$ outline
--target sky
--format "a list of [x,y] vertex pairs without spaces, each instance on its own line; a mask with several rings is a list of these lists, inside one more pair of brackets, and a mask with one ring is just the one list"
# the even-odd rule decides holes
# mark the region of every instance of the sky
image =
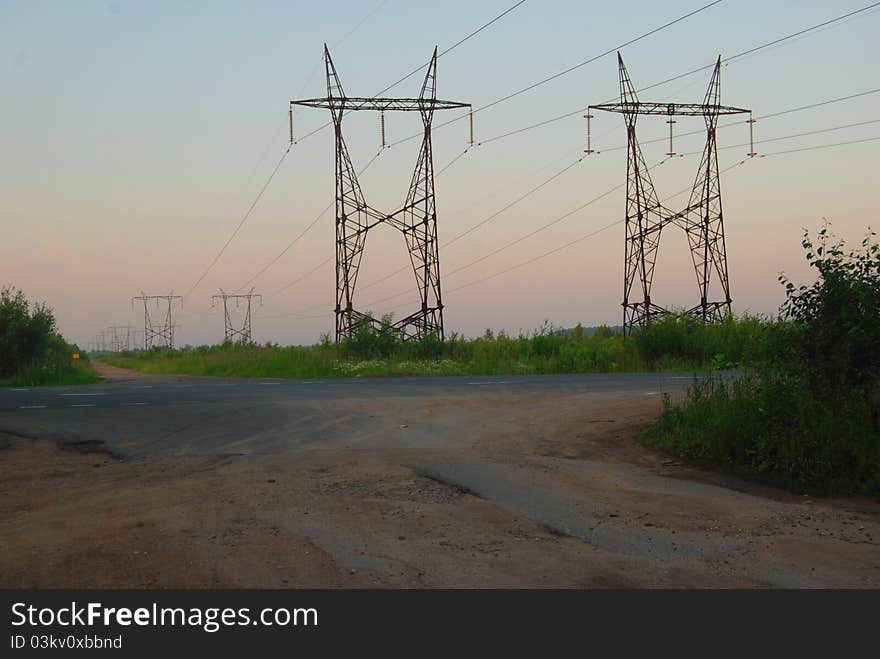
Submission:
[[[334,244],[333,211],[320,215],[334,195],[334,140],[327,127],[288,149],[288,101],[327,95],[321,53],[326,41],[347,94],[369,97],[427,61],[435,44],[443,51],[514,4],[514,0],[469,1],[377,0],[317,2],[53,2],[0,0],[0,228],[0,280],[53,307],[64,337],[85,346],[110,325],[143,325],[143,307],[131,304],[132,295],[174,293],[185,297],[175,312],[178,344],[208,344],[223,340],[223,318],[211,295],[251,289],[264,296],[253,312],[254,340],[308,345],[334,328]],[[436,179],[446,330],[474,336],[486,328],[529,331],[547,320],[560,327],[621,323],[625,198],[626,136],[622,116],[596,112],[592,124],[593,155],[584,158],[586,124],[578,109],[617,98],[619,77],[614,53],[474,115],[476,145],[468,151],[468,120],[437,127],[462,111],[439,112],[435,120],[434,158]],[[880,7],[734,61],[722,69],[722,103],[754,110],[758,158],[747,159],[748,127],[740,116],[718,133],[724,210],[731,289],[736,313],[774,314],[785,295],[777,279],[782,271],[798,283],[812,281],[800,244],[804,228],[816,231],[827,219],[837,235],[856,245],[877,220],[878,141],[767,156],[779,152],[880,137],[880,92],[762,120],[766,115],[880,88],[875,66],[880,54]],[[437,97],[482,106],[644,34],[709,2],[703,0],[615,3],[566,0],[529,0],[438,60]],[[636,88],[640,89],[870,4],[867,0],[833,2],[813,0],[727,0],[620,50]],[[402,235],[382,225],[368,235],[355,306],[378,313],[407,314],[418,298],[410,271],[371,285],[408,262]],[[389,112],[385,126],[390,144],[360,177],[367,203],[390,212],[403,203],[417,155],[419,140],[393,144],[419,131],[418,116]],[[700,298],[684,234],[671,228],[663,231],[652,300],[667,307],[692,307]],[[683,206],[699,162],[699,153],[673,159],[652,172],[659,198]],[[345,118],[345,135],[355,167],[362,168],[380,151],[379,116],[364,112]],[[642,101],[700,102],[711,72],[705,70],[639,94]],[[300,138],[329,121],[327,110],[297,108],[294,133]],[[642,117],[637,125],[642,143],[667,135],[664,117]],[[281,165],[227,249],[196,286],[255,200],[281,159]],[[701,152],[704,134],[675,138],[676,153]],[[596,198],[595,203],[487,258],[477,260]],[[396,86],[388,95],[417,96],[423,73]],[[662,162],[668,143],[642,144],[647,163]],[[573,116],[507,138],[479,142],[568,113]],[[702,128],[702,118],[680,118],[674,129],[682,133]],[[502,272],[590,233],[596,234],[533,262]],[[446,248],[446,241],[494,215],[492,219]],[[569,169],[501,213],[508,205],[570,165]],[[293,241],[293,246],[255,281],[249,281]]]

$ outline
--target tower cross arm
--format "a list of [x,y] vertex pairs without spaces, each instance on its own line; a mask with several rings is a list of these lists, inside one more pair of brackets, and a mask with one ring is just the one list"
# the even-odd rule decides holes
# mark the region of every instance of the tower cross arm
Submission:
[[471,104],[438,99],[424,98],[398,98],[331,97],[327,98],[315,98],[290,101],[291,106],[295,105],[315,108],[334,109],[342,108],[347,111],[406,111],[441,110],[471,107]]
[[730,106],[695,103],[665,103],[643,102],[616,102],[589,106],[589,110],[597,110],[625,114],[676,116],[698,116],[748,114],[751,110]]

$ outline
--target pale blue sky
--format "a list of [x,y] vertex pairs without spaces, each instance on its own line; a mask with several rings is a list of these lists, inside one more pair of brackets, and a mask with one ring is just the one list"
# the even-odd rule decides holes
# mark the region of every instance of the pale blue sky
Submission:
[[[55,307],[65,335],[84,343],[107,325],[140,320],[127,300],[140,291],[186,293],[231,233],[286,147],[287,100],[325,94],[320,49],[327,40],[347,93],[369,96],[424,62],[435,44],[442,50],[511,5],[512,1],[440,3],[366,0],[355,2],[0,2],[0,83],[5,92],[0,114],[1,281],[14,284]],[[732,171],[723,181],[733,298],[738,311],[774,312],[783,296],[775,278],[780,270],[807,278],[799,247],[800,229],[830,219],[839,233],[855,242],[876,218],[877,142],[756,160]],[[621,190],[546,231],[445,280],[448,329],[474,334],[486,327],[529,330],[547,318],[560,325],[619,323],[624,229],[616,227],[545,260],[458,292],[451,289],[509,266],[621,218],[625,201]],[[611,3],[531,0],[439,61],[438,96],[481,106],[704,5],[699,1]],[[723,71],[723,102],[754,109],[757,116],[880,87],[876,69],[880,13],[873,11],[733,63]],[[222,320],[209,306],[216,288],[238,289],[333,200],[333,136],[326,130],[294,148],[237,239],[184,305],[179,339],[194,344],[222,338]],[[632,77],[639,88],[866,5],[862,2],[724,0],[719,5],[622,51]],[[472,150],[437,180],[440,245],[576,159],[583,146],[584,120],[578,116]],[[299,318],[331,310],[334,291],[332,267],[325,267],[280,295],[271,294],[332,255],[332,218],[328,215],[255,284],[267,297],[254,326],[257,340],[310,342],[332,327],[332,318]],[[447,273],[623,182],[625,151],[596,155],[442,253],[442,270]],[[616,96],[617,62],[610,56],[475,116],[480,140]],[[758,123],[758,139],[879,119],[880,93]],[[418,143],[411,142],[386,151],[361,179],[369,203],[391,209],[404,197]],[[696,291],[683,237],[666,233],[657,270],[655,300],[677,306],[694,304]],[[399,267],[406,255],[400,237],[389,231],[370,236],[360,282],[366,284]],[[357,166],[364,165],[379,147],[378,116],[362,114],[346,120],[347,138]],[[764,145],[770,151],[880,136],[880,123]],[[701,100],[708,78],[708,71],[645,93],[643,100]],[[435,131],[436,168],[444,166],[467,146],[466,121]],[[690,184],[697,164],[692,156],[664,166],[655,179],[661,198]],[[620,116],[603,115],[593,124],[597,149],[619,146],[624,135]],[[406,273],[358,295],[365,304],[408,288]],[[389,140],[407,136],[417,127],[412,116],[393,115],[388,117]],[[327,121],[326,111],[302,109],[296,118],[299,135]],[[662,136],[667,128],[661,119],[639,122],[643,140]],[[745,126],[720,132],[721,146],[740,144],[748,137]],[[420,75],[394,89],[396,95],[417,94]],[[745,149],[722,150],[722,167],[741,160]],[[676,142],[678,152],[700,149],[699,136]],[[650,162],[661,160],[665,144],[644,146]],[[408,299],[404,297],[373,308],[377,313]],[[700,127],[680,122],[681,132]]]

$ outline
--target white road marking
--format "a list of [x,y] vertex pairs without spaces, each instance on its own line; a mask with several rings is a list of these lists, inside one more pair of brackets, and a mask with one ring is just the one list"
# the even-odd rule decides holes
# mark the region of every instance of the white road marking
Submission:
[[153,388],[153,385],[134,385],[130,387],[136,389],[142,389]]
[[105,392],[99,392],[97,393],[74,393],[58,394],[61,396],[103,396],[108,394]]
[[72,407],[93,407],[96,405],[94,404],[73,404],[69,406]]
[[485,382],[470,382],[467,384],[472,385],[482,386],[489,385],[513,384],[514,384],[514,381],[489,381]]
[[643,395],[651,396],[656,395],[660,395],[660,392],[647,392]]
[[45,409],[47,405],[31,405],[29,406],[20,406],[19,409]]
[[147,402],[131,402],[123,404],[126,406],[138,406],[149,405],[149,403]]
[[263,385],[278,385],[282,383],[280,382],[260,382],[256,384]]
[[11,389],[11,391],[28,391],[28,388],[13,388],[15,389]]
[[216,386],[226,386],[231,387],[238,386],[238,384],[236,383],[221,383]]

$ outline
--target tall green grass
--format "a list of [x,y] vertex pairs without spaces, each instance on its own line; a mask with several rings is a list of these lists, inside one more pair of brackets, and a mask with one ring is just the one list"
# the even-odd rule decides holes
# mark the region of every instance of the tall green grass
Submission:
[[853,390],[832,400],[819,398],[810,383],[790,373],[778,372],[751,373],[739,379],[726,379],[718,376],[695,382],[684,405],[671,405],[667,398],[662,415],[646,432],[647,441],[660,448],[683,457],[729,466],[740,472],[793,489],[824,494],[880,493],[880,434],[872,417],[872,403],[861,392]]
[[[780,312],[784,321],[768,325],[758,347],[763,350],[745,378],[733,382],[717,379],[695,384],[687,399],[680,406],[667,405],[659,420],[646,432],[650,442],[678,454],[736,466],[758,476],[791,486],[828,493],[880,493],[880,245],[870,232],[857,250],[846,250],[842,241],[834,241],[826,225],[815,242],[806,233],[803,242],[807,260],[819,274],[814,284],[797,286],[781,275],[787,298]],[[754,341],[733,342],[751,350]],[[733,329],[751,334],[753,328],[746,326]],[[743,360],[757,356],[742,353]]]
[[514,335],[487,330],[483,336],[468,339],[456,334],[444,341],[431,337],[418,341],[404,341],[389,331],[366,327],[351,339],[336,345],[327,340],[312,346],[293,346],[228,344],[184,350],[160,350],[120,353],[103,357],[108,363],[150,373],[253,377],[310,378],[364,376],[549,374],[634,372],[656,370],[686,371],[738,367],[744,360],[757,359],[764,349],[761,345],[768,323],[755,318],[731,319],[717,326],[707,326],[684,315],[669,315],[652,324],[647,330],[628,337],[606,327],[588,335],[579,327],[567,332],[547,325],[533,332]]
[[92,367],[87,359],[76,361],[71,359],[52,363],[34,364],[23,366],[14,376],[0,380],[0,386],[53,386],[87,384],[99,381],[100,377]]

